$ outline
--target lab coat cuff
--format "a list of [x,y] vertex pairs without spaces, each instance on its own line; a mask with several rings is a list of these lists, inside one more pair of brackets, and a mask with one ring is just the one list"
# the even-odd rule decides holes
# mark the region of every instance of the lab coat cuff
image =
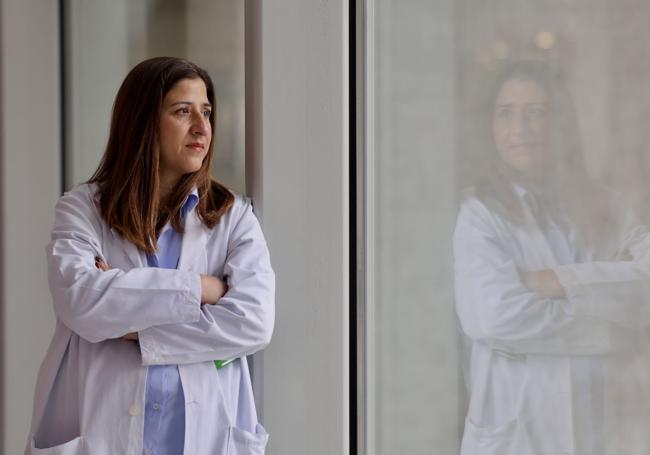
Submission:
[[[170,321],[170,323],[190,323],[197,322],[201,317],[201,283],[199,273],[187,272],[187,291],[182,293],[177,305],[173,307],[177,313],[174,321]],[[161,363],[161,358],[162,348],[154,335],[156,327],[151,327],[138,332],[139,343],[143,365],[149,365]]]
[[574,303],[579,302],[583,293],[582,291],[583,287],[579,276],[574,268],[559,266],[553,269],[560,283],[564,289],[567,300]]
[[564,308],[567,313],[574,316],[578,314],[587,314],[588,312],[585,304],[588,300],[588,296],[583,282],[574,267],[568,266],[558,266],[552,269],[556,274],[558,280],[564,289],[566,297],[566,301]]
[[160,359],[160,351],[155,339],[152,334],[150,329],[146,329],[138,333],[140,352],[141,352],[142,364],[146,366],[151,365],[157,364]]
[[560,283],[564,288],[567,291],[573,287],[578,283],[579,279],[576,272],[574,268],[562,266],[558,266],[553,269]]
[[185,291],[180,294],[173,307],[175,317],[168,323],[186,323],[197,322],[201,316],[201,289],[200,274],[192,272],[184,272],[187,273]]
[[194,309],[193,313],[195,317],[192,322],[196,322],[200,319],[201,311],[201,279],[200,274],[193,272],[188,272],[190,276],[189,277],[189,287],[188,304]]

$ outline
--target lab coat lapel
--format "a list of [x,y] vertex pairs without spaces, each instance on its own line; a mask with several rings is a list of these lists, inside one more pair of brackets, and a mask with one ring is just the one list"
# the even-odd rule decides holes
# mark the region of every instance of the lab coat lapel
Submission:
[[528,251],[525,255],[531,263],[527,265],[533,269],[540,268],[546,268],[558,265],[558,261],[549,244],[547,238],[527,207],[525,210],[525,224],[522,228],[518,229],[520,242]]
[[197,214],[196,209],[193,209],[187,216],[185,224],[180,256],[178,266],[178,270],[192,270],[197,268],[197,264],[202,256],[201,253],[205,248],[208,238],[209,230],[200,219]]
[[528,239],[523,238],[522,244],[531,249],[532,256],[540,263],[537,266],[544,268],[560,264],[549,242],[540,225],[544,219],[541,215],[540,201],[528,192],[524,193],[518,192],[521,199],[524,210],[525,222],[525,232],[524,237],[528,237]]
[[130,242],[125,239],[121,236],[111,227],[111,232],[113,236],[116,241],[121,247],[127,257],[130,261],[133,267],[144,267],[143,255],[137,248],[137,247]]

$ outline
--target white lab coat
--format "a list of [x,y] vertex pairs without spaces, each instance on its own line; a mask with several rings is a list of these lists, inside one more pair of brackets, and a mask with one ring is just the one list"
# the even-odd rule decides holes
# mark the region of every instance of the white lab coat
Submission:
[[[491,210],[475,196],[468,194],[461,206],[454,235],[456,307],[463,337],[469,404],[460,455],[542,455],[577,454],[576,438],[590,435],[576,435],[572,405],[574,392],[571,375],[571,359],[577,356],[596,356],[604,362],[605,417],[603,426],[607,443],[605,454],[647,454],[650,446],[642,428],[650,424],[650,407],[628,406],[632,402],[650,404],[647,377],[649,340],[646,329],[650,323],[650,268],[648,259],[650,240],[643,227],[613,229],[611,238],[596,249],[584,250],[581,264],[559,265],[542,232],[527,209],[525,223],[517,226]],[[523,285],[518,271],[534,271],[553,268],[567,291],[567,299],[547,299],[531,292]],[[611,258],[619,249],[627,249],[636,260],[628,262],[592,262],[602,258]],[[622,431],[639,436],[633,443],[625,445]]]
[[[55,334],[40,369],[36,389],[32,424],[25,454],[72,455],[141,455],[144,418],[144,396],[148,365],[178,364],[186,404],[185,455],[217,454],[262,455],[269,435],[257,421],[246,357],[269,344],[274,322],[274,278],[266,243],[248,200],[237,195],[233,206],[213,229],[205,228],[194,210],[187,215],[178,270],[146,267],[146,256],[112,230],[101,217],[94,199],[95,185],[81,185],[61,197],[57,204],[52,240],[47,249],[49,281],[56,318]],[[200,305],[200,273],[226,278],[229,288],[217,305]],[[104,273],[94,266],[95,256],[101,256],[112,269]],[[214,359],[240,359],[218,371]],[[139,344],[119,338],[130,332],[139,332]]]

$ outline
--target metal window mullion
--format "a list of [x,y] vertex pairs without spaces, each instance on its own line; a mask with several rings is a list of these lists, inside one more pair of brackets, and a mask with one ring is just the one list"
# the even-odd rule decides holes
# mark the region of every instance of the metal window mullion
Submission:
[[374,163],[375,126],[374,79],[375,57],[375,4],[373,0],[364,0],[357,3],[357,81],[357,125],[358,129],[357,166],[357,202],[358,230],[357,234],[358,256],[357,349],[359,366],[357,375],[358,399],[357,408],[358,454],[372,455],[376,454],[375,363],[375,281],[375,260],[374,256],[375,236],[375,186]]

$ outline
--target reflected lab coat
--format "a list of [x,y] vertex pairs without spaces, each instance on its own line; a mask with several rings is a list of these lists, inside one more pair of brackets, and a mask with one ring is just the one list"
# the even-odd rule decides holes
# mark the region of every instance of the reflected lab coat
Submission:
[[[528,210],[524,225],[514,225],[498,214],[491,211],[476,197],[469,195],[461,206],[454,235],[456,309],[464,338],[466,375],[470,401],[461,448],[461,455],[534,455],[578,454],[572,410],[574,392],[571,375],[571,356],[595,355],[604,360],[605,420],[605,454],[647,454],[649,449],[645,428],[650,420],[647,379],[650,340],[646,329],[650,322],[650,268],[648,258],[650,241],[643,227],[615,229],[609,241],[599,246],[598,251],[586,252],[581,264],[559,265],[544,236]],[[547,299],[529,291],[520,280],[519,271],[534,271],[553,268],[567,292],[567,299]],[[617,250],[628,250],[635,259],[629,262],[594,262],[601,258],[612,258]],[[625,406],[635,401],[645,403],[633,409]],[[625,436],[638,438],[632,443],[625,442]]]
[[[149,365],[178,364],[186,405],[185,454],[198,454],[263,455],[268,436],[257,420],[249,374],[245,356],[264,348],[270,340],[274,322],[274,278],[266,243],[248,200],[237,195],[233,206],[213,229],[206,228],[193,209],[187,216],[177,270],[146,267],[146,256],[110,228],[101,217],[95,198],[96,185],[81,185],[61,197],[57,204],[52,239],[47,250],[49,283],[56,319],[55,334],[38,374],[32,424],[25,454],[91,455],[118,454],[141,455],[147,370]],[[200,273],[226,278],[229,288],[217,305],[200,305]],[[95,256],[101,256],[112,269],[104,273],[94,266]],[[214,359],[240,359],[219,370],[215,368]],[[119,338],[130,332],[139,332],[139,344]]]

